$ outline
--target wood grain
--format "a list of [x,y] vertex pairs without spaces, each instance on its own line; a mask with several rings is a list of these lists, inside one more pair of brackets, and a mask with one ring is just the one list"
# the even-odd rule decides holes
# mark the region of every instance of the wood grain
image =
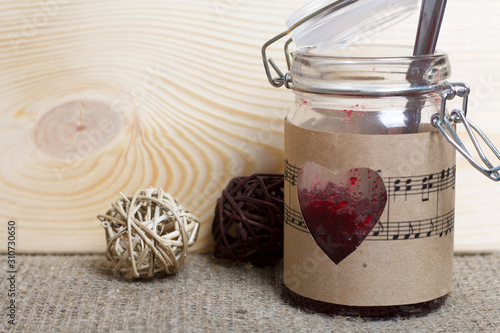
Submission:
[[[105,235],[95,215],[105,212],[120,192],[129,195],[140,188],[161,187],[175,196],[203,222],[196,251],[211,250],[210,226],[215,202],[221,190],[232,177],[259,172],[282,172],[283,118],[293,101],[293,93],[284,89],[274,89],[267,82],[260,57],[260,48],[263,43],[284,29],[287,16],[307,1],[291,0],[265,1],[261,0],[169,1],[28,0],[21,2],[4,0],[0,5],[0,160],[0,221],[15,219],[18,226],[18,250],[27,253],[64,253],[103,252]],[[490,0],[478,8],[464,0],[449,3],[438,47],[449,52],[454,69],[454,80],[468,82],[476,92],[471,115],[500,144],[499,113],[495,111],[500,79],[498,32],[500,23],[491,12],[500,13],[500,4]],[[500,185],[487,181],[460,158],[457,194],[456,250],[461,252],[500,250],[500,218],[495,204],[500,193]],[[413,44],[414,17],[373,39],[392,43]],[[270,51],[274,58],[280,59],[282,54],[278,45]],[[0,244],[5,244],[7,230],[0,228]]]

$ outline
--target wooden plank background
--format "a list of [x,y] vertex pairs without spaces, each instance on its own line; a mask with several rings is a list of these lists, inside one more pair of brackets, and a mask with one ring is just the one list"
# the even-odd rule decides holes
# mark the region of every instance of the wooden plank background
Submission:
[[[185,0],[181,1],[129,0],[25,0],[0,3],[0,193],[0,244],[5,244],[7,219],[17,221],[19,251],[27,253],[67,253],[100,252],[104,250],[104,233],[95,215],[105,212],[120,191],[126,194],[148,186],[161,187],[170,192],[202,220],[203,225],[196,251],[209,251],[211,247],[210,227],[215,202],[221,190],[232,177],[259,172],[282,172],[283,119],[293,100],[293,93],[284,89],[274,89],[267,82],[260,57],[261,44],[285,29],[284,21],[293,11],[309,1],[289,0]],[[492,0],[477,2],[455,0],[449,2],[438,48],[448,51],[454,70],[453,81],[466,81],[472,88],[470,116],[500,145],[500,113],[497,107],[500,84],[500,20],[500,3]],[[500,250],[500,219],[497,206],[500,195],[500,185],[487,180],[459,157],[456,220],[456,251],[477,252]],[[375,37],[369,41],[412,45],[418,14]],[[277,47],[272,50],[273,57],[280,58],[282,51]]]

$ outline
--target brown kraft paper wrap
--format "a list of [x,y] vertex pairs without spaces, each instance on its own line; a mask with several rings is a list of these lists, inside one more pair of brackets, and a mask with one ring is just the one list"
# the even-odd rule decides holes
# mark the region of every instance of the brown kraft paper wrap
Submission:
[[[429,301],[445,295],[450,292],[452,280],[454,208],[455,196],[455,150],[439,132],[392,135],[364,135],[321,132],[300,128],[285,121],[285,218],[284,283],[292,291],[302,296],[325,302],[350,306],[385,306],[411,304]],[[303,218],[297,197],[297,180],[303,164],[311,162],[335,173],[356,168],[368,168],[378,171],[384,183],[387,193],[387,201],[383,212],[378,222],[357,249],[336,265],[317,244],[310,233]]]

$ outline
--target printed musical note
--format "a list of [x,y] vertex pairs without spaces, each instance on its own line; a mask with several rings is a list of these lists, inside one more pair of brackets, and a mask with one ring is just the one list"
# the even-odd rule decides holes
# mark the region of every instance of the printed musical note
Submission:
[[430,224],[430,229],[431,230],[427,231],[427,237],[430,237],[432,233],[435,229],[435,226],[434,221],[435,220],[431,219]]
[[430,195],[430,194],[432,191],[434,185],[433,181],[434,177],[434,175],[432,174],[427,177],[424,177],[422,180],[422,202],[429,201]]
[[410,192],[412,188],[411,183],[412,183],[412,179],[408,179],[406,182],[405,193],[405,201],[407,200],[408,192]]
[[439,180],[439,188],[442,190],[444,188],[445,184],[445,179],[446,171],[444,170],[442,170]]
[[285,164],[284,177],[285,181],[289,182],[293,187],[297,184],[297,181],[300,169],[297,167],[289,163],[288,160],[285,160]]
[[400,223],[397,224],[397,229],[396,233],[392,236],[392,240],[398,240],[400,236]]
[[455,216],[447,215],[443,220],[441,224],[438,233],[439,231],[439,237],[442,237],[448,235],[448,233],[450,233],[453,228],[454,222],[454,217]]
[[384,233],[384,227],[382,222],[380,220],[376,226],[376,230],[374,231],[373,232],[373,236],[376,237]]
[[397,195],[397,192],[399,192],[401,189],[402,188],[398,185],[402,182],[400,181],[402,180],[398,179],[396,181],[395,179],[394,185],[395,183],[394,189],[394,193],[396,193],[396,194],[393,195]]
[[[412,223],[413,222],[409,222],[408,227],[408,234],[407,232],[404,236],[404,239],[409,239],[412,234],[414,234],[414,229]],[[417,238],[416,236],[415,238]]]
[[448,168],[447,170],[443,169],[440,174],[439,177],[439,184],[438,186],[440,191],[450,188],[455,188],[455,173],[456,169],[454,168],[452,169]]
[[414,235],[414,237],[415,239],[420,238],[421,233],[422,229],[422,221],[418,221],[417,224],[418,222],[418,227],[416,228],[417,232]]
[[405,186],[404,187],[404,193],[400,193],[402,180],[397,178],[394,182],[394,189],[393,196],[395,197],[404,195],[405,197],[405,202],[408,198],[408,195],[413,195],[412,189],[413,187],[412,182],[413,184],[413,179],[410,178],[404,181]]

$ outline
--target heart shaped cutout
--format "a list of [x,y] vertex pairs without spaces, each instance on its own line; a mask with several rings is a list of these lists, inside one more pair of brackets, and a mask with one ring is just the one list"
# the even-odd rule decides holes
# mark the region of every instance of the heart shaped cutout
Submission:
[[382,178],[379,173],[368,168],[357,168],[337,174],[315,163],[306,163],[300,171],[297,184],[298,199],[303,218],[311,234],[318,245],[332,261],[338,264],[357,249],[378,222],[385,208],[387,200],[387,192]]

